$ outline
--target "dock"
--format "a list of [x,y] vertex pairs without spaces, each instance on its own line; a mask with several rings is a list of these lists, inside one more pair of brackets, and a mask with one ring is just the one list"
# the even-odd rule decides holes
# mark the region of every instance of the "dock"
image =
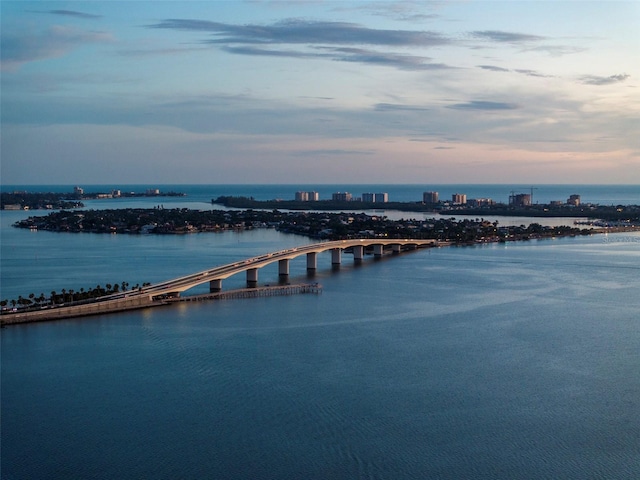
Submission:
[[322,286],[317,283],[312,284],[304,284],[284,285],[247,288],[218,292],[176,297],[167,299],[164,301],[168,303],[185,302],[196,302],[214,300],[240,299],[264,297],[289,295],[310,293],[317,294],[322,293]]

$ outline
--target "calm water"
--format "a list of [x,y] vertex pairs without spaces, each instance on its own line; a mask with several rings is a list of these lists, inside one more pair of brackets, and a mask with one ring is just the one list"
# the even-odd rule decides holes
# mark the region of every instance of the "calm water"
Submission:
[[[640,479],[640,234],[613,235],[413,252],[356,266],[346,253],[339,271],[331,270],[329,256],[320,256],[315,280],[325,286],[322,294],[202,303],[2,329],[2,479],[115,478],[373,478],[599,478]],[[278,249],[306,243],[306,239],[271,231],[162,237],[80,235],[22,231],[7,227],[25,212],[2,212],[2,298],[105,283],[157,281]],[[307,281],[304,257],[291,262],[291,282]],[[260,284],[276,281],[277,265],[260,270]],[[244,283],[242,276],[224,281],[225,289]]]

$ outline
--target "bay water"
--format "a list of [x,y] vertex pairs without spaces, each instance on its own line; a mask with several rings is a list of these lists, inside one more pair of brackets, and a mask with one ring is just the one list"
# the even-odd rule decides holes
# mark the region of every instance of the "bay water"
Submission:
[[[640,233],[627,233],[524,242],[422,250],[355,264],[347,253],[340,268],[331,268],[329,254],[319,256],[317,274],[308,278],[304,256],[292,261],[290,283],[320,282],[323,294],[202,302],[69,320],[7,327],[1,330],[2,479],[273,478],[457,478],[640,478]],[[72,234],[18,230],[9,225],[31,213],[2,211],[0,292],[3,299],[125,281],[131,284],[160,281],[312,241],[270,229],[180,236]],[[176,205],[203,204],[225,188],[196,187],[202,193],[159,201]],[[259,270],[259,284],[278,282],[276,264]],[[150,205],[159,199],[114,199],[98,205]],[[243,275],[224,280],[224,289],[244,286]],[[622,199],[603,186],[593,189],[616,204]],[[253,185],[235,192],[263,191]],[[638,199],[638,188],[623,194]]]

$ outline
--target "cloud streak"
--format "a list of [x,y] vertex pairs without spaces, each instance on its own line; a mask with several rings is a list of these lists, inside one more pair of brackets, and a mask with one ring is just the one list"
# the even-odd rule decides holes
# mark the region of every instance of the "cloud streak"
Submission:
[[581,83],[589,85],[601,86],[614,84],[621,83],[627,80],[631,76],[628,74],[618,74],[616,75],[612,75],[608,77],[605,77],[593,75],[587,75],[580,78]]
[[476,38],[501,43],[519,44],[520,43],[538,42],[546,39],[546,37],[535,35],[522,33],[501,31],[497,30],[485,30],[483,31],[475,31],[471,32],[471,35]]
[[475,100],[469,102],[450,105],[447,107],[452,109],[469,110],[486,110],[490,111],[495,110],[514,110],[519,108],[518,104],[510,103],[489,101]]
[[100,15],[96,15],[78,11],[68,10],[50,10],[46,13],[49,13],[55,15],[67,16],[84,19],[98,19],[103,17]]
[[353,23],[345,22],[311,21],[296,19],[285,20],[269,25],[259,25],[255,24],[239,25],[192,19],[167,19],[147,27],[152,28],[207,32],[215,36],[205,42],[215,44],[309,44],[332,45],[373,45],[403,47],[429,47],[450,44],[451,40],[436,32],[404,30],[390,30],[369,28]]
[[20,34],[2,33],[2,52],[1,67],[3,71],[14,71],[24,64],[39,60],[64,56],[79,47],[87,44],[112,42],[113,38],[109,33],[89,31],[66,26],[54,26],[40,34]]

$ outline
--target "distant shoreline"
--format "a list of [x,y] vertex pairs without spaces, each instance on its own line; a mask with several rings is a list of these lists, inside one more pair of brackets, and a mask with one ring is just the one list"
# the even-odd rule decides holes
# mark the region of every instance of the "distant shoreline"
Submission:
[[370,210],[394,210],[406,212],[419,212],[443,215],[497,216],[553,218],[567,217],[580,218],[592,218],[613,221],[628,220],[640,223],[640,206],[636,205],[603,206],[587,204],[578,206],[566,205],[537,204],[528,206],[515,206],[499,203],[478,207],[471,207],[463,205],[431,204],[420,202],[390,202],[378,203],[374,202],[325,200],[309,201],[283,200],[257,200],[246,197],[222,196],[211,200],[212,204],[219,204],[229,208],[258,209],[337,211]]

